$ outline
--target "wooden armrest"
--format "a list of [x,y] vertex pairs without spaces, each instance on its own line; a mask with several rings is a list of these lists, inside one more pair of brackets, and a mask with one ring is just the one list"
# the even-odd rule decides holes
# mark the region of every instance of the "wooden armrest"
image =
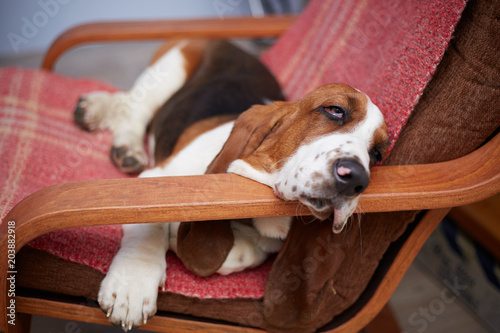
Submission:
[[140,21],[93,23],[76,26],[66,31],[53,42],[45,56],[42,65],[42,69],[52,70],[57,59],[68,49],[84,44],[102,42],[116,42],[146,40],[159,40],[173,38],[252,38],[279,37],[295,20],[296,16],[268,16],[260,18],[245,17],[218,19],[205,19],[158,21]]
[[[196,176],[151,178],[134,178],[107,180],[96,180],[53,185],[36,192],[24,199],[10,211],[4,221],[16,221],[16,248],[20,249],[25,243],[38,236],[51,231],[78,226],[83,226],[151,222],[196,221],[257,217],[309,215],[308,209],[297,202],[287,202],[276,198],[269,187],[233,174],[217,174]],[[372,168],[371,183],[360,198],[359,209],[365,213],[374,212],[431,209],[460,206],[487,198],[500,192],[500,134],[493,140],[473,153],[452,161],[425,165],[385,166]],[[6,225],[2,223],[0,234],[2,243],[6,233]]]
[[[50,231],[78,226],[150,222],[194,221],[271,216],[291,216],[299,214],[308,214],[308,210],[295,202],[286,202],[276,198],[271,189],[266,186],[233,174],[219,174],[198,176],[132,179],[102,180],[68,183],[50,186],[27,197],[11,210],[0,227],[0,288],[6,289],[6,282],[8,250],[8,221],[15,221],[15,247],[17,251],[29,241]],[[370,184],[361,197],[359,205],[364,213],[373,212],[429,209],[458,206],[482,200],[500,192],[500,135],[496,135],[490,142],[474,152],[456,160],[434,164],[374,167]],[[6,328],[6,317],[1,317],[0,330]],[[5,309],[6,297],[0,297],[0,307]]]

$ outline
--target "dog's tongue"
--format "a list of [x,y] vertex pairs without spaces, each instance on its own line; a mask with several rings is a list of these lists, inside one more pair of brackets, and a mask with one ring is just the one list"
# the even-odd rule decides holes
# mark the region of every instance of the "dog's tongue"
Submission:
[[341,232],[345,226],[346,222],[344,217],[344,220],[341,215],[340,211],[332,209],[319,212],[314,210],[310,208],[311,213],[318,219],[322,221],[328,219],[333,213],[334,215],[332,230],[335,234],[337,234]]
[[347,221],[347,217],[338,210],[335,210],[334,213],[334,218],[332,230],[336,234],[341,232],[345,226]]
[[344,224],[335,224],[334,222],[332,230],[335,234],[339,233],[343,230],[344,226]]

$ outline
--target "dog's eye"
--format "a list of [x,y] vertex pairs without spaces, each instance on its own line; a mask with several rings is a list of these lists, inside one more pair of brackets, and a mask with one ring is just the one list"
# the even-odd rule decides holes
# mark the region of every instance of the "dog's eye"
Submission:
[[348,115],[347,111],[343,108],[339,106],[322,106],[318,109],[330,118],[334,120],[337,120],[343,123],[347,120],[347,115]]
[[378,148],[373,148],[369,153],[370,158],[370,162],[374,164],[382,161],[383,157],[382,151]]

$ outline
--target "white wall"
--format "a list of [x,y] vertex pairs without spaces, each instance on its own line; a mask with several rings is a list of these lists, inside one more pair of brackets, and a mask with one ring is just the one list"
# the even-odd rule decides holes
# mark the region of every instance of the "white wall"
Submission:
[[163,19],[196,18],[203,17],[223,17],[250,15],[250,9],[248,0],[0,0],[0,56],[17,56],[34,53],[43,53],[54,39],[63,31],[75,25],[96,21],[126,20]]

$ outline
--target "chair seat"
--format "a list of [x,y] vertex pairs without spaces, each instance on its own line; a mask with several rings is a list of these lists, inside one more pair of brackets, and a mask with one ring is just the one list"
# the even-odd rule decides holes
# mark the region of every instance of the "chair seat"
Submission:
[[[109,161],[110,132],[87,133],[81,130],[74,124],[72,111],[80,95],[94,90],[117,91],[113,86],[94,80],[68,78],[47,72],[11,68],[0,70],[2,79],[0,105],[2,142],[0,176],[0,187],[12,190],[1,193],[0,207],[2,220],[10,208],[24,197],[44,187],[58,183],[93,179],[122,178],[127,176],[118,171]],[[118,250],[122,234],[121,225],[65,229],[49,233],[34,240],[28,245],[34,249],[42,251],[69,262],[83,265],[105,275],[112,259]],[[217,298],[221,299],[234,298],[258,299],[264,295],[264,283],[271,266],[271,262],[243,273],[233,274],[228,277],[217,275],[207,278],[201,278],[189,272],[173,254],[167,253],[167,291],[189,297],[204,299]],[[91,295],[91,291],[84,291],[83,295]]]
[[[207,277],[200,277],[189,271],[173,253],[169,252],[166,255],[167,267],[166,292],[202,299],[230,299],[234,298],[257,299],[263,297],[265,281],[272,265],[272,259],[256,268],[224,276],[217,274]],[[101,226],[74,228],[55,231],[39,237],[31,242],[29,246],[36,250],[42,251],[69,262],[84,265],[102,274],[106,274],[114,256],[118,252],[122,235],[122,228],[118,225],[111,226]],[[95,295],[93,290],[88,290],[82,294]]]
[[[87,265],[69,261],[43,251],[26,246],[16,255],[17,268],[16,287],[22,297],[23,291],[32,296],[34,291],[41,292],[45,295],[56,297],[60,295],[70,296],[77,300],[86,299],[85,303],[90,302],[97,306],[96,301],[100,283],[105,274]],[[179,313],[214,319],[222,320],[239,324],[247,324],[249,320],[249,315],[258,311],[260,304],[259,300],[250,298],[207,298],[189,297],[178,293],[168,292],[159,292],[157,304],[158,312],[164,312]],[[228,290],[223,279],[219,279],[219,293],[223,290]],[[188,291],[203,289],[204,284],[191,285],[192,289]],[[246,279],[247,287],[251,284],[251,279]],[[262,266],[271,267],[271,261]]]
[[107,132],[89,133],[82,131],[74,125],[72,112],[80,95],[89,92],[98,90],[113,92],[117,89],[102,82],[85,79],[73,79],[43,71],[9,68],[1,68],[0,73],[0,187],[2,191],[0,197],[0,219],[4,218],[9,210],[28,195],[47,186],[60,183],[93,179],[109,179],[126,177],[109,162],[109,148],[111,144],[111,134]]

